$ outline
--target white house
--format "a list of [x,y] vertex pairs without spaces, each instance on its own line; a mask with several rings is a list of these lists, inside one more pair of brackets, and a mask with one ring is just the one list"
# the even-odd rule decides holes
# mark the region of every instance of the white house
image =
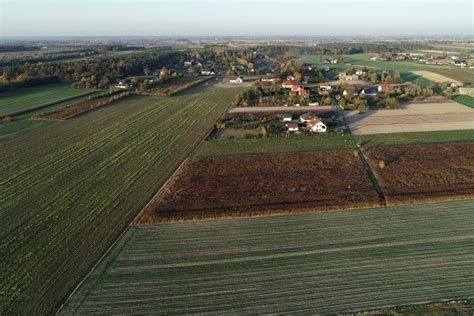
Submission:
[[215,72],[213,71],[205,70],[201,70],[199,73],[199,75],[206,76],[214,76],[215,74]]
[[115,88],[122,89],[129,89],[130,87],[130,85],[128,83],[124,82],[119,82],[119,83],[114,85]]
[[291,122],[292,120],[292,115],[283,115],[282,119],[283,121],[284,122]]
[[358,76],[364,76],[367,74],[365,72],[361,70],[357,70],[355,74]]
[[359,77],[356,75],[351,75],[347,73],[343,72],[342,72],[338,74],[338,76],[339,80],[344,81],[350,81],[359,80]]
[[288,129],[289,132],[295,132],[299,130],[299,127],[297,123],[287,123],[286,125]]
[[231,80],[230,79],[230,83],[234,83],[239,84],[243,83],[243,79],[242,77],[238,77],[238,78]]
[[325,91],[331,90],[332,88],[330,84],[323,84],[325,83],[319,85],[320,90]]
[[307,122],[306,130],[308,130],[312,132],[319,132],[317,133],[323,132],[327,132],[327,127],[321,120],[317,119],[310,120],[312,121]]

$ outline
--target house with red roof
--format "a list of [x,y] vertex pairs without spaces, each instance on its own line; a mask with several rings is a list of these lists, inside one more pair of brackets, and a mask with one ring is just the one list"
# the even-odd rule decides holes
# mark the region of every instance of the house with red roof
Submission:
[[311,120],[306,123],[307,125],[305,129],[306,130],[312,132],[327,132],[327,127],[320,119],[316,118]]
[[388,90],[392,90],[393,89],[393,85],[392,84],[384,83],[383,83],[378,86],[378,91],[381,92]]

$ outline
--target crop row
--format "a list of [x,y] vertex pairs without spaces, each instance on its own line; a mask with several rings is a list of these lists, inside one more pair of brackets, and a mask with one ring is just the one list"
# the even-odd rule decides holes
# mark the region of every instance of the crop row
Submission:
[[474,293],[474,216],[472,212],[473,201],[434,204],[299,215],[240,219],[132,226],[106,259],[72,298],[62,313],[159,314],[214,313],[218,314],[257,313],[328,314],[373,309],[389,306],[404,305],[471,297]]
[[86,115],[31,133],[12,142],[0,145],[0,251],[2,259],[0,283],[3,300],[0,306],[2,311],[49,313],[53,311],[139,211],[193,149],[228,105],[235,91],[211,88],[203,91],[197,87],[192,93],[184,96],[159,100],[145,97],[130,98],[106,108],[96,110]]

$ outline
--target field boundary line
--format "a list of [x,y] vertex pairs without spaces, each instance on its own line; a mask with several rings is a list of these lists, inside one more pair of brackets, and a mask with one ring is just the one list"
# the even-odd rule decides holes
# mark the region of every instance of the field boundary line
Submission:
[[44,108],[64,102],[72,100],[98,92],[98,90],[92,90],[94,91],[89,91],[76,95],[59,99],[54,101],[47,102],[33,107],[21,110],[0,115],[0,120],[1,120],[8,117],[13,117],[22,114],[30,112]]
[[[126,227],[115,240],[110,247],[108,247],[104,253],[92,267],[88,273],[84,277],[77,285],[67,297],[66,299],[60,306],[55,313],[55,315],[59,315],[62,310],[79,289],[92,274],[97,268],[106,258],[121,239],[129,230],[133,226],[139,226],[137,225],[133,225],[134,222],[154,200],[157,195],[161,193],[161,192],[176,173],[183,165],[195,151],[205,140],[208,136],[214,129],[214,125],[212,125],[201,139],[196,145],[194,145],[186,156],[176,169],[175,169],[164,183],[152,197],[148,203],[135,215]],[[225,108],[219,116],[216,121],[220,119],[229,109],[233,105],[229,101],[229,106]],[[206,87],[207,90],[211,87]],[[219,89],[219,88],[220,87],[213,87]]]

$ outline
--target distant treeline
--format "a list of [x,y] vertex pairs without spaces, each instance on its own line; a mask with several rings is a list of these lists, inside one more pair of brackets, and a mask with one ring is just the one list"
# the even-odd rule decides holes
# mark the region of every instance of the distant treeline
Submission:
[[6,91],[13,90],[21,88],[31,87],[41,85],[60,82],[62,80],[57,76],[41,76],[37,77],[27,78],[23,80],[9,81],[11,82],[0,84],[0,93]]
[[11,52],[33,51],[39,50],[40,48],[36,46],[15,45],[0,45],[0,53]]

